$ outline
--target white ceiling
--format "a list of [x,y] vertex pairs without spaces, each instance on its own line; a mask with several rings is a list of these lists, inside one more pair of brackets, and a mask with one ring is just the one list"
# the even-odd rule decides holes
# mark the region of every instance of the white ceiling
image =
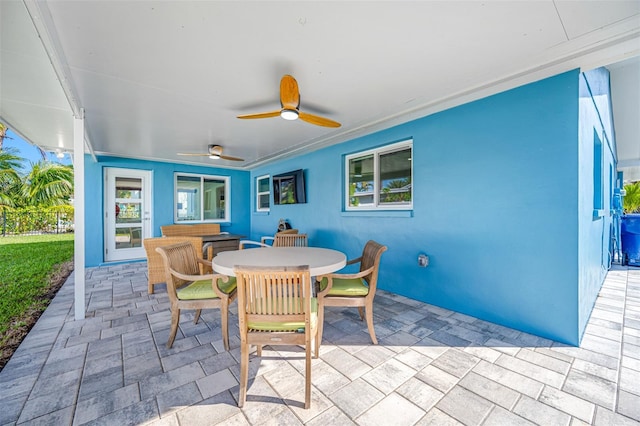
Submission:
[[635,57],[609,66],[611,77],[611,96],[614,101],[613,108],[615,123],[615,133],[617,144],[618,160],[618,169],[624,172],[625,181],[640,181],[640,57]]
[[[250,169],[269,161],[324,147],[574,68],[588,69],[629,60],[611,68],[616,131],[621,163],[640,168],[640,84],[640,1],[395,1],[391,2],[159,1],[78,1],[2,0],[0,4],[0,117],[14,130],[43,149],[73,149],[72,118],[84,108],[87,150],[94,153],[164,161],[184,162]],[[279,81],[287,73],[297,78],[301,94],[301,110],[322,115],[342,123],[342,127],[335,129],[276,119],[238,120],[235,115],[279,109]],[[205,152],[208,143],[224,145],[225,154],[247,159],[240,163],[197,157],[177,157],[176,152]],[[618,90],[614,82],[619,71],[627,83],[636,88]],[[621,111],[623,104],[627,118],[616,119]]]

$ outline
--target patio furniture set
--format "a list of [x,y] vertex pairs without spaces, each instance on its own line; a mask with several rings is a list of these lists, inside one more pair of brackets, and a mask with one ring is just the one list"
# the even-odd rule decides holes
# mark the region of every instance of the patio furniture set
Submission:
[[[278,233],[273,237],[263,237],[261,241],[238,240],[235,250],[225,249],[220,253],[205,244],[204,237],[184,234],[199,232],[210,233],[215,229],[179,229],[182,225],[162,227],[163,234],[172,236],[148,239],[144,243],[148,258],[149,293],[154,293],[154,285],[165,282],[170,302],[171,326],[167,347],[171,349],[177,333],[181,309],[196,309],[194,323],[198,323],[202,309],[220,308],[222,337],[225,350],[229,350],[228,312],[230,304],[237,299],[241,348],[239,408],[246,402],[250,346],[257,346],[256,355],[261,357],[263,345],[301,345],[305,347],[305,410],[311,407],[311,352],[314,348],[314,358],[318,358],[322,336],[325,306],[358,307],[361,320],[366,320],[372,343],[377,344],[373,323],[373,300],[375,295],[380,257],[387,247],[368,240],[360,257],[347,262],[344,254],[335,250],[308,246],[307,236],[294,229]],[[336,274],[344,266],[360,263],[358,273]],[[245,249],[251,245],[258,248]],[[183,236],[174,236],[182,231]]]

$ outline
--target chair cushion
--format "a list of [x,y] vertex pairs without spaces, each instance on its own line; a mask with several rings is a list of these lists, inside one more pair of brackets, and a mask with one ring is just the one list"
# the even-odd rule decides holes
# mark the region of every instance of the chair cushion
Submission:
[[[305,325],[304,321],[280,322],[275,323],[271,322],[251,321],[247,325],[250,330],[269,331],[294,331],[304,329]],[[317,326],[317,319],[318,303],[317,298],[311,298],[311,311],[310,320],[312,329]]]
[[[211,280],[199,280],[177,290],[177,297],[181,300],[193,300],[204,299],[219,298],[212,286]],[[235,277],[229,277],[229,279],[226,283],[221,280],[223,279],[218,279],[218,284],[221,290],[227,294],[229,294],[235,290],[237,286],[236,279]]]
[[[339,278],[334,278],[332,287],[327,296],[351,296],[353,297],[358,296],[362,297],[368,295],[369,289],[365,283],[364,279],[360,278],[343,279]],[[320,283],[320,291],[324,290],[328,284],[327,278],[324,278]]]

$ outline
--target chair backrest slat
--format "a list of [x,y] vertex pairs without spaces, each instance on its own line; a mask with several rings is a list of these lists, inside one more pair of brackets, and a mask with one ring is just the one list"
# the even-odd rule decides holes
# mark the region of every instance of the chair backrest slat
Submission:
[[238,286],[239,315],[243,323],[249,315],[254,321],[259,317],[261,321],[272,322],[280,322],[284,316],[290,321],[294,318],[302,322],[310,309],[310,289],[306,290],[311,284],[308,267],[290,267],[272,268],[241,266],[236,266],[235,270]]
[[275,237],[273,244],[274,247],[308,247],[308,239],[307,234],[291,234],[277,233]]

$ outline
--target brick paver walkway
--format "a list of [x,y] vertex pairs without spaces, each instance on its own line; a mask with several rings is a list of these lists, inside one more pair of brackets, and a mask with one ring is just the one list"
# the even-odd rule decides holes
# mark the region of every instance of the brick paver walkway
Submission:
[[[252,354],[247,404],[242,410],[237,407],[239,343],[237,328],[231,327],[231,352],[223,351],[218,310],[203,312],[201,322],[194,326],[191,315],[184,315],[173,349],[165,349],[170,321],[167,295],[161,288],[155,295],[148,295],[145,262],[87,269],[87,319],[73,321],[73,274],[0,374],[0,424],[66,424],[259,425],[268,424],[349,425],[405,425],[422,424],[509,425],[530,424],[555,425],[640,425],[640,269],[615,267],[607,276],[580,347],[571,347],[382,291],[376,297],[374,313],[379,345],[371,345],[365,323],[359,321],[356,309],[328,308],[321,356],[312,363],[313,400],[310,410],[301,409],[304,400],[303,353],[299,347],[266,348],[261,359]],[[238,324],[234,303],[229,324]]]

